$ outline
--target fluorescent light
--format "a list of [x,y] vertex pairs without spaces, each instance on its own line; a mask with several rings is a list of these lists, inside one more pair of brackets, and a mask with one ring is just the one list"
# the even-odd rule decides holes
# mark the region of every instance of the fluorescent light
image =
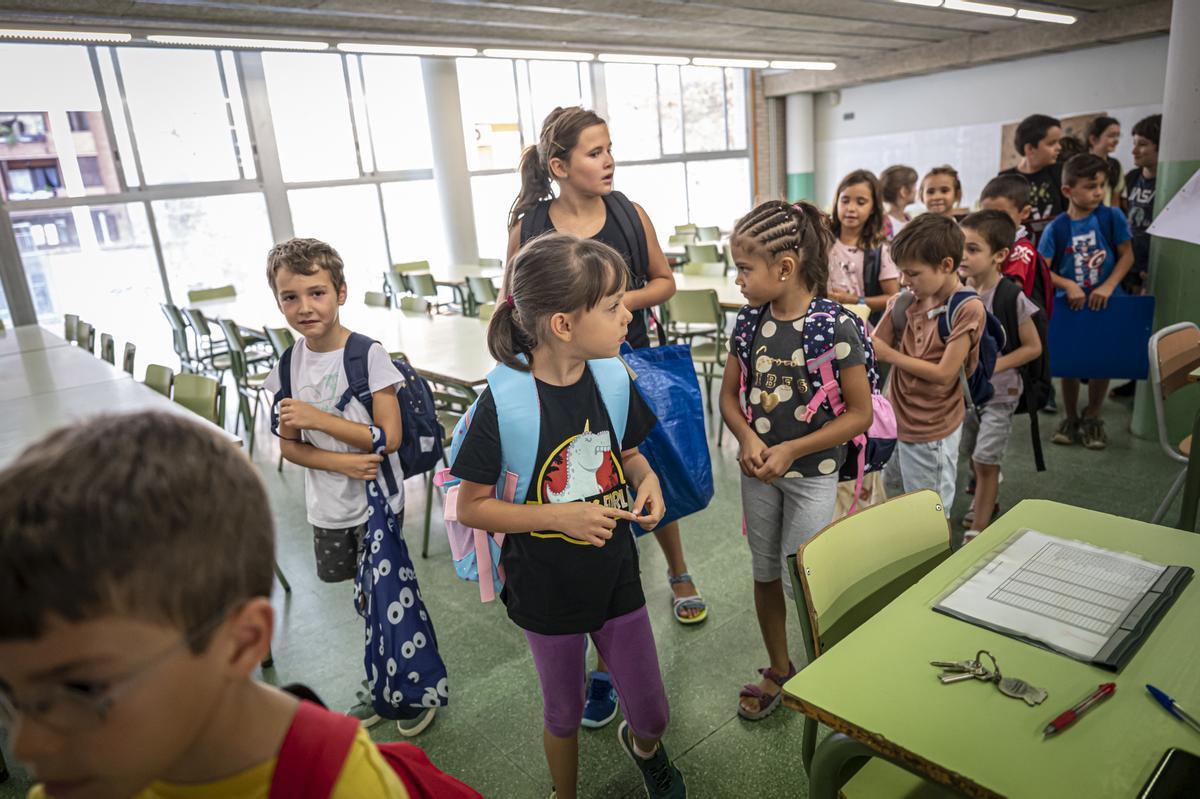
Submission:
[[343,42],[337,44],[337,49],[344,52],[357,53],[427,56],[468,57],[477,55],[478,51],[474,48],[425,46],[400,45],[369,43],[351,43]]
[[1074,24],[1078,19],[1072,15],[1025,9],[1021,9],[1016,12],[1016,17],[1023,20],[1055,23],[1060,24]]
[[760,69],[769,67],[769,62],[765,60],[749,59],[734,59],[712,58],[697,57],[692,59],[692,64],[699,66],[730,67],[737,68],[758,68]]
[[1006,6],[980,2],[972,0],[944,0],[943,8],[953,10],[1007,17],[1013,17],[1016,13],[1016,9],[1010,6]]
[[914,5],[929,7],[938,7],[942,5],[942,0],[894,0],[897,2]]
[[484,49],[483,56],[498,58],[535,60],[580,61],[591,61],[595,58],[593,54],[588,53],[561,51],[519,50],[511,49]]
[[789,70],[819,70],[826,71],[836,69],[837,64],[833,62],[823,61],[795,61],[777,60],[770,63],[771,68]]
[[690,58],[678,56],[662,56],[631,54],[617,54],[601,53],[598,57],[599,61],[606,63],[628,63],[651,64],[686,65],[690,62]]
[[330,48],[326,42],[303,40],[262,39],[233,37],[211,37],[160,35],[150,35],[145,38],[152,43],[208,47],[217,47],[321,51]]
[[0,29],[0,38],[93,42],[114,43],[124,43],[132,40],[132,36],[127,33],[119,33],[75,31],[41,30],[7,29]]

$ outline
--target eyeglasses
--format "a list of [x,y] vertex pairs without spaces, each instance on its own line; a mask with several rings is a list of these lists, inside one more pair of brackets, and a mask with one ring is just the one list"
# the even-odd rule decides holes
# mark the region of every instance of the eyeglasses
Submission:
[[26,698],[18,700],[6,686],[0,686],[0,728],[8,733],[10,739],[14,737],[23,716],[30,718],[55,731],[64,734],[93,730],[103,725],[116,701],[141,679],[168,661],[182,650],[195,644],[217,628],[229,616],[226,611],[156,654],[131,671],[117,679],[91,684],[85,682],[52,684],[31,690]]

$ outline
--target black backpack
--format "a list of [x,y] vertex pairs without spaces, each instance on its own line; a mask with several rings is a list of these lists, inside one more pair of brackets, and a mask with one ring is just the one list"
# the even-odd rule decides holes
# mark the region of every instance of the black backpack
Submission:
[[[870,297],[884,294],[881,284],[880,279],[882,264],[882,246],[864,249],[863,276],[864,296]],[[872,326],[877,325],[883,314],[883,310],[875,310],[870,313],[868,320]]]
[[[1018,368],[1023,384],[1023,391],[1015,412],[1027,414],[1030,418],[1030,427],[1035,463],[1037,471],[1046,471],[1038,424],[1038,412],[1046,406],[1053,392],[1050,373],[1048,335],[1048,329],[1045,312],[1040,310],[1032,318],[1042,345],[1042,352],[1039,357]],[[1002,351],[1005,355],[1020,347],[1018,314],[1018,298],[1023,290],[1006,277],[1002,277],[996,287],[993,297],[993,312],[1006,332],[1006,344]]]

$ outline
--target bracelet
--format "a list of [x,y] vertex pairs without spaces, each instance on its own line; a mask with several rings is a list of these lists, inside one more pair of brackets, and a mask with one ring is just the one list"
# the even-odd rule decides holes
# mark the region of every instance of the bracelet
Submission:
[[866,297],[862,295],[860,295],[857,300],[857,304],[861,305],[865,305],[867,304]]

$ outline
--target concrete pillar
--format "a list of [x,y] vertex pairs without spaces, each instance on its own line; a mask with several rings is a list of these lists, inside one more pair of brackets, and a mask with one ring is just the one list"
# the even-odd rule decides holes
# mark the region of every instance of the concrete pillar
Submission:
[[[1200,167],[1200,49],[1194,45],[1200,37],[1200,2],[1174,2],[1172,8],[1163,107],[1163,122],[1159,150],[1160,158],[1157,174],[1155,208],[1156,215]],[[1150,257],[1150,287],[1156,299],[1155,330],[1182,321],[1200,322],[1200,246],[1172,239],[1152,237]],[[1200,388],[1193,386],[1175,393],[1166,403],[1169,441],[1179,441],[1189,433],[1200,398]],[[1135,402],[1133,432],[1140,437],[1152,439],[1157,435],[1152,399],[1146,384],[1141,384]]]
[[786,153],[787,197],[790,202],[801,200],[816,201],[814,174],[815,164],[814,141],[814,96],[811,92],[786,95]]
[[465,144],[459,97],[459,86],[455,61],[450,58],[424,57],[421,61],[434,163],[434,177],[437,188],[447,254],[453,264],[477,264],[479,258],[469,173],[465,151]]

